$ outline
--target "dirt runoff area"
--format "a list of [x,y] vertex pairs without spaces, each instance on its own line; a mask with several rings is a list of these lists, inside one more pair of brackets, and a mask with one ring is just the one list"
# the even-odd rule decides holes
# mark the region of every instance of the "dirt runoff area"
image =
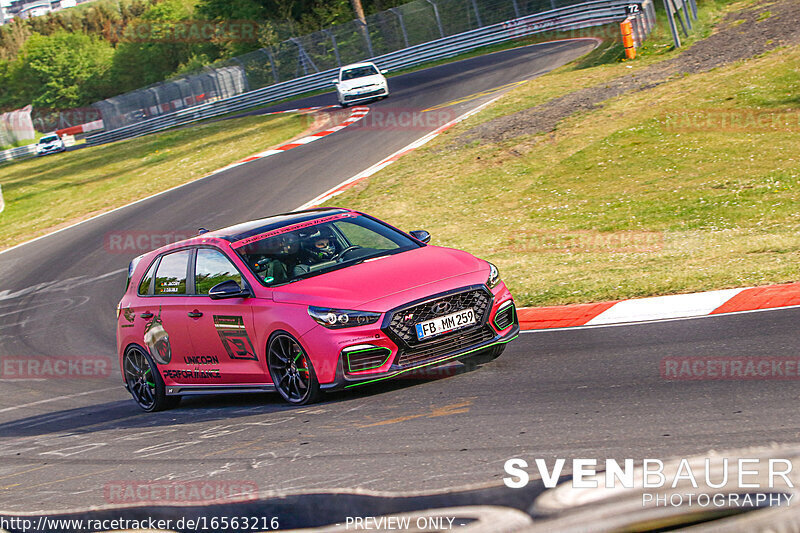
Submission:
[[631,92],[647,89],[662,84],[675,75],[700,73],[737,61],[750,58],[781,46],[800,44],[800,0],[763,0],[748,8],[728,14],[711,36],[696,43],[675,58],[658,63],[640,70],[635,74],[623,76],[601,85],[585,88],[552,100],[547,103],[489,121],[463,133],[455,141],[456,146],[477,142],[483,144],[505,141],[519,136],[552,132],[561,120],[575,113],[593,110],[606,100]]

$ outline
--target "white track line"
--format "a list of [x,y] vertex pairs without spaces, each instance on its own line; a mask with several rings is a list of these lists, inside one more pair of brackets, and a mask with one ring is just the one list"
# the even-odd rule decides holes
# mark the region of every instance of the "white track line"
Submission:
[[[253,159],[248,158],[216,170],[199,178],[190,181],[153,194],[149,196],[139,199],[127,204],[93,216],[84,220],[75,223],[8,248],[4,250],[0,250],[0,255],[48,237],[73,228],[80,225],[115,212],[149,200],[159,196],[201,181],[216,175],[226,170],[245,164],[251,160],[257,160],[286,150],[280,149],[263,152]],[[330,128],[331,133],[337,131],[359,120],[368,113],[369,108],[358,107],[354,107],[349,118],[335,128]],[[290,111],[277,112],[280,113],[286,113]],[[364,108],[368,111],[363,112]]]
[[736,288],[696,293],[673,295],[626,300],[618,302],[608,309],[588,321],[585,325],[593,325],[634,322],[708,315],[747,288]]
[[555,331],[580,330],[583,329],[596,329],[613,327],[630,326],[668,322],[681,321],[710,318],[719,318],[736,315],[774,311],[781,311],[791,309],[800,309],[800,305],[746,310],[696,316],[691,316],[671,318],[653,319],[652,320],[602,324],[561,327],[543,328],[537,329],[521,330],[520,333],[543,333]]
[[463,114],[444,125],[414,141],[386,158],[363,171],[347,179],[320,195],[296,208],[295,211],[311,208],[339,194],[358,182],[371,176],[394,162],[402,156],[426,144],[438,136],[444,131],[451,128],[460,122],[470,117],[496,101],[504,95],[500,95]]
[[[487,107],[505,95],[507,91],[473,109],[463,114],[444,125],[418,139],[386,158],[363,171],[347,179],[320,195],[295,209],[297,211],[314,207],[343,192],[358,182],[371,176],[391,164],[404,155],[428,143],[442,133]],[[542,45],[559,42],[567,42],[585,40],[594,40],[597,46],[602,43],[601,39],[593,37],[586,38],[564,39],[520,47]],[[520,81],[517,86],[531,80],[530,79]]]
[[52,398],[45,399],[34,402],[0,409],[0,413],[8,412],[51,402],[70,399],[83,396],[116,390],[120,390],[122,386],[114,387],[96,390],[87,391],[70,395],[66,395]]

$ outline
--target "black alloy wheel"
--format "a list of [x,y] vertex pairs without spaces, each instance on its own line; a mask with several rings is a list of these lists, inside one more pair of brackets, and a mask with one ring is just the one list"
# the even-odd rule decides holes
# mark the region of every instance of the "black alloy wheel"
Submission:
[[175,407],[180,401],[180,396],[167,396],[164,383],[152,359],[139,346],[132,346],[127,350],[123,359],[123,373],[128,389],[136,402],[145,412],[153,412]]
[[289,333],[277,332],[271,338],[268,345],[268,368],[274,384],[277,390],[286,401],[295,405],[304,405],[317,401],[320,396],[319,384],[309,358],[298,342]]

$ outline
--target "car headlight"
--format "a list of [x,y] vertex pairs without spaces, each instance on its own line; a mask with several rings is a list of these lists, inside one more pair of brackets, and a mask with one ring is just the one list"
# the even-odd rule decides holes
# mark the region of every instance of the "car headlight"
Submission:
[[499,271],[495,265],[489,262],[490,270],[488,279],[486,284],[490,289],[493,288],[499,284],[501,280],[500,278]]
[[361,311],[336,309],[310,306],[308,310],[309,315],[318,323],[323,326],[330,329],[336,329],[360,326],[372,324],[378,321],[380,317],[380,313]]

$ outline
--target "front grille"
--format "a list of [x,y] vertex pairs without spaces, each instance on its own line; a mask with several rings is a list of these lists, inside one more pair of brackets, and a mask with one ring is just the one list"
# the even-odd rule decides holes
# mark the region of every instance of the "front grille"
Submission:
[[495,315],[494,323],[498,331],[502,331],[511,325],[516,322],[516,312],[514,304],[511,304],[506,307],[500,311]]
[[391,354],[391,350],[384,347],[373,347],[345,352],[347,365],[349,372],[357,372],[377,368],[383,365]]
[[460,332],[456,332],[412,348],[400,348],[397,364],[402,367],[415,364],[445,356],[449,354],[481,343],[492,339],[495,335],[489,325],[478,328]]
[[[394,311],[389,319],[388,332],[390,336],[410,347],[433,342],[436,338],[421,341],[417,338],[415,324],[447,314],[453,313],[471,307],[476,312],[477,324],[466,331],[473,331],[486,321],[486,317],[491,305],[491,294],[485,288],[475,288],[437,298],[418,304],[411,305]],[[443,302],[449,303],[449,308],[446,312],[434,313],[433,307]],[[465,331],[461,331],[445,334],[445,338]]]

